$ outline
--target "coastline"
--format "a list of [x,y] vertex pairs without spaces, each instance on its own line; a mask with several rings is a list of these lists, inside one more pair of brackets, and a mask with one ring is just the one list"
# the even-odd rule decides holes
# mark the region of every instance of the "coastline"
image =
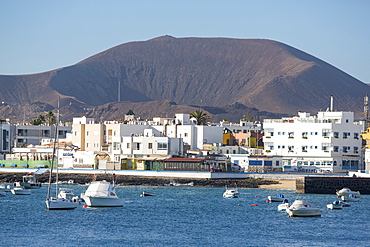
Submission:
[[266,185],[260,185],[259,188],[263,188],[278,189],[296,189],[296,180],[273,180],[279,183],[275,183]]

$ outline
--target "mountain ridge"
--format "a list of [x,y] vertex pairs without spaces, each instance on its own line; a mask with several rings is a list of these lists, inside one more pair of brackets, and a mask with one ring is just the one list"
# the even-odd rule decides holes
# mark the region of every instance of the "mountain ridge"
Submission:
[[173,101],[178,105],[192,105],[216,107],[223,107],[237,103],[249,108],[256,108],[261,111],[282,114],[294,114],[299,110],[313,112],[329,107],[330,95],[334,96],[336,109],[360,112],[363,108],[363,98],[369,91],[369,86],[316,57],[285,44],[276,41],[264,39],[198,38],[177,38],[170,36],[161,36],[145,41],[138,41],[121,44],[87,58],[73,65],[42,73],[28,75],[0,76],[0,84],[3,89],[0,93],[1,101],[28,104],[38,101],[56,107],[57,98],[63,99],[66,104],[74,104],[81,108],[96,107],[117,101],[119,84],[121,102],[134,103],[167,100]]

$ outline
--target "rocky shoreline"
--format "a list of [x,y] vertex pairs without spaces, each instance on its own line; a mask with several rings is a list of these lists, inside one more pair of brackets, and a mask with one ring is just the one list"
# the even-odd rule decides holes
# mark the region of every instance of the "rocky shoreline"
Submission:
[[[117,184],[121,186],[162,186],[171,185],[171,183],[175,183],[185,185],[191,183],[195,186],[208,186],[213,187],[236,186],[243,188],[257,188],[262,185],[270,185],[279,184],[279,181],[266,179],[255,179],[251,178],[243,179],[210,179],[188,178],[167,178],[131,176],[123,175],[117,175]],[[93,174],[59,174],[59,182],[66,183],[71,180],[76,184],[85,184],[90,183],[93,179]],[[22,181],[22,177],[28,173],[0,173],[0,183],[13,183],[18,181]],[[37,174],[37,180],[41,183],[47,183],[49,179],[49,173],[45,173],[43,174]],[[104,180],[111,181],[113,177],[109,174],[99,174],[96,180]]]

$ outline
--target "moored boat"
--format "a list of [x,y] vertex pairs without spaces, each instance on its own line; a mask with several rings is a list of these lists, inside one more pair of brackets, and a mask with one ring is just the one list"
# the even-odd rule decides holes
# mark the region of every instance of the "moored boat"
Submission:
[[352,190],[348,188],[344,188],[340,190],[335,193],[339,196],[343,196],[347,197],[351,194],[357,197],[360,197],[361,195],[359,191],[352,191]]
[[86,191],[86,192],[81,194],[81,198],[85,201],[86,205],[90,207],[122,207],[124,202],[123,199],[120,198],[116,195],[114,183],[115,184],[114,178],[115,180],[115,175],[113,175],[114,179],[113,180],[113,185],[106,181],[107,180],[99,181],[95,181],[91,182],[91,183]]
[[278,211],[285,211],[291,206],[291,202],[290,204],[287,199],[283,199],[285,200],[280,204],[278,206]]
[[350,202],[355,202],[360,201],[360,198],[352,194],[347,195],[349,196],[341,196],[342,201],[347,202],[352,201]]
[[276,194],[275,196],[268,196],[268,201],[273,202],[283,202],[285,198],[284,199],[284,195],[280,194]]
[[342,209],[343,205],[340,201],[336,200],[329,204],[327,204],[327,208],[330,209]]
[[16,187],[12,189],[11,190],[12,194],[17,195],[31,195],[31,190],[29,189],[27,189],[23,187]]
[[140,197],[151,196],[156,196],[154,195],[156,194],[150,193],[143,191],[141,195],[140,193]]
[[41,188],[41,183],[37,182],[35,174],[28,174],[24,176],[23,177],[23,181],[21,182],[15,182],[15,186],[18,187],[24,187],[26,189],[37,189]]
[[226,185],[226,189],[224,193],[223,192],[223,197],[226,198],[237,198],[239,197],[239,193],[237,189],[238,188],[232,189],[228,189]]
[[10,192],[11,191],[11,187],[8,183],[8,185],[4,183],[0,184],[0,191],[5,192]]
[[307,202],[304,200],[295,200],[291,206],[287,209],[287,213],[288,213],[290,217],[319,217],[321,216],[321,212],[320,208],[312,204]]

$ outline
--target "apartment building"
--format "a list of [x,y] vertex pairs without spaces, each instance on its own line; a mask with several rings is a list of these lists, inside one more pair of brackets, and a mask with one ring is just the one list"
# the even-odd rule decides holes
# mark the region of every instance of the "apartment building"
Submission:
[[318,112],[317,116],[310,116],[310,114],[305,112],[299,112],[297,116],[291,118],[273,119],[265,119],[263,125],[265,133],[263,139],[265,152],[270,155],[283,156],[283,171],[290,171],[321,172],[342,172],[359,169],[362,165],[361,158],[361,141],[360,134],[362,126],[354,122],[354,117],[353,112],[343,112],[327,111],[325,112]]

